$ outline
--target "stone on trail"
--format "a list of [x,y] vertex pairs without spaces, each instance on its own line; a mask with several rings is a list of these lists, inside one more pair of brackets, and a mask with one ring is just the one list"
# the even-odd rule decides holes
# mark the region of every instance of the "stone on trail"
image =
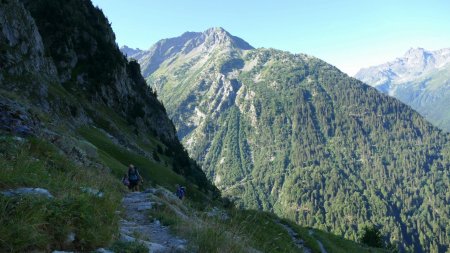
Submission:
[[49,198],[53,198],[53,196],[47,189],[39,188],[33,188],[21,187],[23,188],[11,189],[4,191],[0,192],[5,196],[10,197],[22,196],[27,195],[32,195],[41,196],[51,199]]

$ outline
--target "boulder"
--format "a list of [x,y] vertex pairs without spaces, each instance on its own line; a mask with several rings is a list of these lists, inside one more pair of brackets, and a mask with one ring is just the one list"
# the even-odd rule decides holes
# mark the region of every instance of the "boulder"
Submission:
[[23,188],[11,189],[4,191],[3,191],[0,193],[8,197],[12,197],[29,195],[33,195],[45,197],[51,199],[49,198],[53,198],[53,196],[47,189],[39,188],[33,188],[21,187]]

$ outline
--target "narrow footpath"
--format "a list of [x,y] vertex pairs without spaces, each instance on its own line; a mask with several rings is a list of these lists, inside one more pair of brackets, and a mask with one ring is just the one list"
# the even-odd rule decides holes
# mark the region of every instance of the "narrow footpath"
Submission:
[[[326,249],[325,248],[321,242],[319,241],[321,240],[316,239],[316,241],[318,244],[320,248],[321,252],[322,253],[327,253]],[[310,229],[308,232],[309,234],[310,235],[314,237],[314,231]]]
[[303,251],[305,253],[312,253],[312,250],[309,248],[305,246],[304,241],[303,239],[299,238],[298,234],[288,225],[286,224],[284,224],[278,221],[278,224],[282,226],[288,233],[297,247]]
[[132,192],[125,195],[122,202],[124,213],[123,218],[120,222],[120,236],[122,241],[137,241],[144,244],[149,248],[149,252],[186,252],[187,241],[171,234],[168,227],[164,226],[157,220],[150,219],[148,212],[156,203],[151,201],[151,197],[156,190],[154,189],[150,189],[143,192]]

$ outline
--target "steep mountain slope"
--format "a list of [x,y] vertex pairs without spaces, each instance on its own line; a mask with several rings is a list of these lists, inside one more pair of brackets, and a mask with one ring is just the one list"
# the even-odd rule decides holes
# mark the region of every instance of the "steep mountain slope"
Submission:
[[[29,252],[61,249],[88,251],[100,246],[108,245],[117,233],[119,217],[116,213],[122,189],[118,179],[125,173],[127,164],[134,163],[139,167],[142,175],[152,183],[162,185],[171,189],[176,184],[186,185],[192,192],[192,199],[203,201],[218,193],[195,162],[190,158],[176,137],[175,128],[152,90],[148,88],[136,62],[128,62],[118,49],[108,21],[99,9],[93,7],[90,1],[56,1],[50,0],[26,1],[9,0],[0,2],[0,162],[0,252]],[[15,192],[37,188],[36,192],[49,192],[43,197],[14,197]]]
[[[89,125],[93,123],[98,127],[102,128],[120,140],[121,144],[143,155],[146,151],[131,142],[141,139],[147,146],[152,146],[144,139],[151,137],[158,139],[168,150],[167,155],[176,156],[175,170],[181,174],[190,177],[192,181],[207,188],[207,182],[199,168],[189,160],[181,145],[175,135],[173,125],[166,115],[165,109],[157,99],[152,90],[148,88],[140,73],[140,66],[135,62],[128,62],[120,52],[115,41],[115,36],[102,12],[96,8],[88,1],[79,2],[74,0],[63,3],[51,0],[33,1],[23,1],[35,21],[45,47],[45,55],[52,59],[57,72],[58,83],[47,84],[49,90],[60,89],[67,97],[60,94],[53,94],[57,104],[50,105],[57,113],[70,117],[62,120],[72,119],[72,124]],[[125,132],[113,119],[123,122],[130,130]],[[48,103],[54,103],[51,96]],[[127,136],[129,131],[133,135]]]
[[187,146],[189,151],[202,165],[209,178],[241,207],[269,210],[302,224],[333,232],[355,240],[364,224],[372,223],[381,226],[387,240],[404,250],[441,252],[446,250],[450,239],[448,235],[450,214],[448,188],[450,184],[448,136],[440,132],[407,106],[346,75],[319,59],[303,54],[298,55],[271,49],[255,49],[220,28],[213,28],[201,33],[189,33],[177,38],[163,40],[136,57],[143,66],[143,73],[150,85],[158,92],[178,130],[178,135]]
[[402,57],[390,62],[380,65],[360,70],[354,77],[376,88],[381,91],[397,98],[403,102],[409,105],[416,110],[432,123],[448,132],[450,132],[450,48],[433,51],[429,51],[421,48],[411,49]]

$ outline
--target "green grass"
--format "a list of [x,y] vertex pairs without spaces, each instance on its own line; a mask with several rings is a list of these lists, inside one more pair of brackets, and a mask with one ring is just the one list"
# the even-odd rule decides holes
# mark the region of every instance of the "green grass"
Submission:
[[164,226],[171,226],[176,225],[182,222],[181,218],[174,212],[174,210],[164,203],[160,203],[155,205],[154,206],[150,211],[149,213],[151,217],[155,219],[160,221]]
[[250,210],[232,210],[228,213],[229,219],[223,220],[218,217],[211,217],[203,213],[195,215],[189,220],[180,222],[173,227],[175,232],[188,240],[190,248],[197,252],[247,252],[251,248],[265,252],[296,253],[301,251],[293,242],[290,236],[285,229],[276,222],[277,218],[272,214]]
[[353,241],[345,239],[339,236],[330,233],[315,229],[300,226],[291,221],[286,219],[282,219],[282,223],[289,225],[299,236],[300,238],[304,240],[305,246],[312,250],[314,252],[321,253],[319,245],[317,242],[318,239],[323,245],[328,253],[362,253],[367,252],[376,253],[381,252],[379,253],[389,252],[388,250],[377,248],[368,247]]
[[135,241],[133,242],[116,241],[111,247],[110,249],[114,252],[123,253],[148,253],[148,247],[143,244]]
[[247,252],[248,242],[244,234],[240,234],[238,229],[234,230],[231,230],[220,221],[216,219],[208,219],[205,217],[200,217],[195,220],[188,222],[183,222],[177,225],[175,229],[178,234],[187,239],[189,244],[188,247],[192,252],[208,252],[212,253],[231,252],[237,253],[238,252]]
[[285,219],[280,220],[282,223],[287,225],[293,229],[304,242],[304,245],[308,248],[312,250],[312,252],[315,252],[320,253],[320,247],[318,243],[317,242],[316,238],[309,234],[309,229],[305,227],[302,227],[289,220]]
[[368,247],[364,245],[343,238],[335,235],[318,230],[313,229],[314,233],[313,236],[322,242],[323,245],[326,249],[328,253],[366,253],[364,252],[371,253],[385,253],[389,252],[388,250],[379,248]]
[[77,131],[88,141],[98,148],[101,161],[106,165],[112,169],[113,173],[117,176],[121,176],[126,173],[128,164],[133,164],[139,168],[139,171],[146,181],[150,181],[154,184],[160,185],[172,191],[174,191],[177,184],[186,186],[188,190],[187,197],[193,200],[199,201],[201,202],[206,200],[206,196],[198,190],[196,186],[189,182],[183,177],[175,173],[171,168],[167,167],[162,163],[157,163],[143,156],[130,151],[115,144],[101,131],[99,129],[83,127]]
[[[0,194],[0,252],[21,252],[33,250],[61,249],[74,250],[91,250],[109,243],[116,232],[118,227],[118,217],[114,214],[120,203],[120,185],[108,173],[97,168],[89,168],[77,166],[64,156],[51,144],[38,139],[29,139],[22,141],[18,141],[9,136],[3,136],[0,140],[0,175],[0,190],[14,189],[20,187],[38,187],[47,189],[55,197],[50,199],[43,197],[7,197]],[[88,187],[97,189],[105,193],[102,198],[83,192],[82,187]],[[65,242],[70,233],[75,233],[75,240],[72,244]]]
[[238,230],[247,235],[249,238],[250,245],[255,248],[264,252],[301,252],[293,242],[292,239],[288,233],[281,225],[277,223],[278,218],[273,214],[266,212],[251,210],[232,210],[230,213],[230,218],[226,225],[233,230]]

